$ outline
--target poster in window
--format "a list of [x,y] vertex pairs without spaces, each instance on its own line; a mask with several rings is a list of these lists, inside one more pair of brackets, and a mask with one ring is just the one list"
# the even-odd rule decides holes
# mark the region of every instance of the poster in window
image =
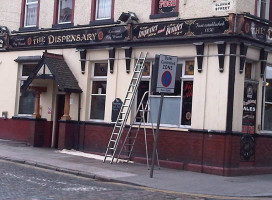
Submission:
[[191,81],[184,81],[183,86],[183,94],[182,109],[182,113],[181,124],[184,125],[191,125],[192,107],[192,102],[193,86],[193,82]]
[[255,133],[256,121],[256,117],[257,89],[257,83],[245,82],[244,89],[243,109],[242,132],[244,133],[253,134]]
[[162,13],[174,12],[176,7],[176,1],[178,0],[159,0],[158,5],[158,12],[159,14]]

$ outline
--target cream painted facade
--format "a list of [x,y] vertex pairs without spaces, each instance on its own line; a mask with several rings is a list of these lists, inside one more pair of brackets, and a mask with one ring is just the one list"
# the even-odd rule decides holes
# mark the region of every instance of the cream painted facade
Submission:
[[[146,0],[131,1],[125,4],[123,0],[115,0],[114,9],[114,19],[116,22],[122,12],[126,12],[128,11],[135,12],[139,19],[139,22],[165,21],[172,20],[178,18],[184,19],[199,18],[213,16],[222,16],[227,15],[230,13],[242,13],[246,12],[254,15],[255,4],[255,0],[210,0],[205,0],[201,1],[201,3],[197,0],[185,0],[179,1],[179,13],[178,17],[170,18],[165,18],[153,20],[149,19],[149,17],[151,10],[151,0],[145,1]],[[1,13],[0,24],[8,26],[10,31],[16,31],[20,28],[20,23],[21,7],[22,1],[20,0],[12,1],[14,2],[12,6],[10,6],[10,0],[1,0],[1,6],[0,11]],[[74,25],[84,25],[89,24],[91,16],[91,0],[81,0],[79,1],[75,0],[74,17]],[[53,23],[54,0],[40,0],[39,27],[42,28],[51,28]],[[215,11],[215,3],[224,3],[226,2],[230,2],[230,9],[226,11]],[[196,11],[198,12],[191,12]]]
[[[217,48],[215,44],[209,44],[205,46],[203,66],[203,70],[201,73],[197,72],[196,54],[194,45],[181,45],[135,48],[132,57],[136,58],[141,51],[148,52],[148,59],[153,60],[156,54],[165,54],[178,56],[179,59],[190,58],[195,60],[194,87],[193,104],[192,128],[201,129],[225,130],[227,97],[229,56],[225,56],[225,68],[223,73],[219,73],[218,68]],[[185,19],[198,18],[212,16],[224,16],[230,13],[241,13],[246,12],[254,14],[255,0],[231,0],[227,1],[221,0],[205,0],[200,3],[196,0],[189,1],[185,0],[179,2],[179,14],[178,18]],[[18,85],[18,73],[19,68],[18,63],[14,62],[17,57],[24,56],[42,55],[42,50],[23,51],[5,52],[0,54],[0,74],[5,74],[0,80],[1,85],[9,84],[0,90],[4,91],[0,95],[1,102],[0,107],[0,111],[8,111],[10,117],[17,114],[18,94],[19,90]],[[83,91],[81,99],[81,114],[80,119],[89,121],[91,81],[91,70],[95,61],[99,62],[103,60],[107,62],[108,50],[88,50],[87,55],[87,65],[86,73],[82,76],[80,69],[79,55],[74,48],[68,49],[47,50],[51,53],[62,54],[79,83]],[[126,73],[124,69],[125,67],[124,50],[120,48],[116,52],[116,60],[114,64],[114,74],[108,72],[105,117],[104,122],[111,122],[111,102],[118,97],[123,99],[126,91],[126,87],[130,81],[131,75]],[[139,22],[148,22],[157,21],[172,20],[175,18],[168,18],[152,20],[149,18],[152,0],[146,1],[142,0],[125,3],[121,0],[115,0],[114,9],[114,20],[116,21],[123,11],[134,11],[139,18]],[[18,30],[20,25],[21,1],[14,2],[12,8],[9,6],[10,1],[4,0],[0,10],[3,14],[0,20],[0,24],[7,25],[10,30]],[[234,128],[237,132],[241,130],[241,125],[243,89],[244,75],[236,72],[235,100],[234,107],[240,108],[235,111],[233,123]],[[48,120],[53,120],[53,112],[48,115],[48,110],[55,108],[55,97],[57,93],[57,88],[55,83],[50,83],[47,88],[48,92],[41,95],[41,115]],[[89,23],[91,13],[91,1],[85,0],[75,1],[74,16],[74,25],[85,25]],[[53,17],[54,1],[50,1],[40,0],[39,23],[39,28],[51,28],[53,21]],[[78,108],[78,96],[72,93],[71,100],[71,115],[72,119],[77,119]],[[256,69],[259,69],[259,60],[258,50],[249,47],[248,59],[254,63]],[[226,11],[214,11],[215,3],[230,2],[230,9]],[[258,124],[260,124],[261,118],[260,110],[258,113]],[[261,96],[259,94],[259,108],[261,104]],[[237,59],[236,65],[237,71],[239,63]],[[261,90],[261,80],[260,80],[259,93]],[[135,59],[130,65],[133,67]],[[227,53],[230,47],[227,47]],[[271,54],[268,59],[271,60]],[[191,12],[195,10],[198,12]]]

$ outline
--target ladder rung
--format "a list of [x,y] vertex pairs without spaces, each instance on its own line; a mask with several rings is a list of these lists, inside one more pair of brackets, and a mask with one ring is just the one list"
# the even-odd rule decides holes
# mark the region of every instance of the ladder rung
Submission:
[[112,155],[105,155],[105,157],[112,157]]
[[118,133],[114,132],[113,135],[118,135]]
[[125,100],[132,100],[129,98],[125,98]]
[[113,150],[115,149],[111,147],[107,147],[109,148],[108,149]]
[[110,140],[110,142],[116,142],[116,140]]

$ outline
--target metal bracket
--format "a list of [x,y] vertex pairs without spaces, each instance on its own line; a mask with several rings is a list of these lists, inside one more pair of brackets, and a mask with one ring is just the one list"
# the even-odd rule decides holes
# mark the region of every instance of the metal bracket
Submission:
[[131,59],[132,51],[132,47],[124,47],[125,51],[126,66],[126,72],[129,73],[130,71]]
[[78,51],[80,52],[80,56],[81,68],[81,73],[84,74],[85,72],[86,57],[87,51],[86,49],[79,49]]
[[224,70],[224,62],[225,56],[226,46],[226,42],[217,42],[218,51],[219,67],[219,71],[222,73]]
[[198,72],[200,73],[202,72],[203,58],[205,44],[202,42],[198,43],[194,43],[196,47],[197,57],[198,68]]
[[263,77],[264,75],[264,71],[266,66],[268,54],[268,50],[267,52],[263,47],[260,52],[260,57],[261,67],[261,71],[260,76]]
[[109,53],[109,57],[110,69],[110,73],[113,73],[114,72],[114,68],[115,54],[115,48],[110,48],[108,49]]
[[245,64],[246,57],[247,55],[248,45],[246,45],[243,43],[241,43],[240,46],[240,71],[239,69],[240,74],[243,73]]

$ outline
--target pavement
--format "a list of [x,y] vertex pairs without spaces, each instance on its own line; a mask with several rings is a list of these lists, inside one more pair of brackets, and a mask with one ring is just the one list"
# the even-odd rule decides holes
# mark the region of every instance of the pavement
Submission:
[[32,147],[20,142],[4,140],[0,140],[0,159],[34,166],[81,176],[102,180],[150,187],[152,188],[195,195],[215,197],[251,197],[258,198],[263,197],[272,199],[272,174],[264,175],[245,176],[233,177],[226,177],[200,173],[163,168],[155,168],[153,178],[149,177],[150,172],[145,164],[133,163],[115,163],[111,164],[108,162],[103,163],[102,161],[103,157],[97,155],[84,153],[71,150],[70,151],[66,150],[61,151],[49,148],[38,148]]

